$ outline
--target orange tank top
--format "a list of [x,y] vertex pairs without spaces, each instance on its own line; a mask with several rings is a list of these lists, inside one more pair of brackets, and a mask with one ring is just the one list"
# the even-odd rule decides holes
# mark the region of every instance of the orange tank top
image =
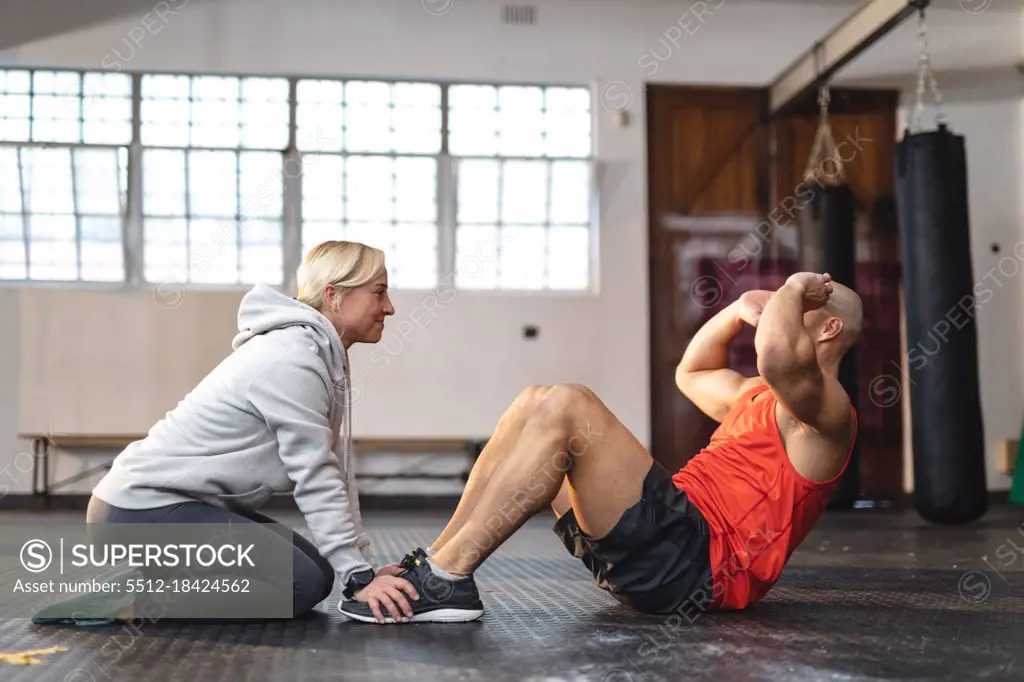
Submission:
[[[672,477],[675,485],[684,491],[705,517],[711,533],[710,556],[713,579],[711,608],[721,610],[742,609],[764,597],[779,578],[788,559],[810,531],[824,510],[850,460],[852,445],[839,474],[825,483],[809,481],[798,474],[786,454],[778,429],[775,414],[777,401],[769,386],[761,385],[746,392],[736,403],[713,434],[708,445]],[[854,410],[854,439],[856,435],[856,414]]]

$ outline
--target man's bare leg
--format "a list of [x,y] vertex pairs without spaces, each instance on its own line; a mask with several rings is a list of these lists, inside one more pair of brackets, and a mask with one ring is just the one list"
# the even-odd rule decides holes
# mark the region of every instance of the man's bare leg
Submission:
[[475,508],[484,494],[495,472],[502,462],[502,458],[515,446],[531,412],[551,388],[548,386],[531,386],[521,392],[499,420],[492,435],[474,465],[456,510],[443,531],[430,546],[429,553],[435,553],[462,528],[471,511]]
[[460,528],[439,547],[432,560],[435,566],[453,575],[467,575],[479,567],[494,550],[543,507],[552,504],[557,514],[565,499],[557,499],[567,475],[567,498],[574,510],[581,530],[591,537],[601,538],[612,530],[626,510],[640,500],[644,481],[653,461],[643,446],[591,391],[579,385],[559,385],[554,387],[535,405],[517,439],[507,448],[496,448],[491,452],[494,463],[490,482],[462,520]]

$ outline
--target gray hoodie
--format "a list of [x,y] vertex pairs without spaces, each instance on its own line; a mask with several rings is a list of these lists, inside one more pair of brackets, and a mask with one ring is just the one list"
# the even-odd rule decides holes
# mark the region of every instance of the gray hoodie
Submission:
[[147,433],[146,437],[129,445],[115,460],[110,471],[92,493],[109,504],[128,509],[151,508],[195,499],[223,507],[259,508],[275,493],[292,493],[317,546],[345,585],[351,572],[369,567],[374,562],[362,524],[352,458],[349,358],[335,329],[320,312],[263,284],[254,286],[241,300],[232,352]]

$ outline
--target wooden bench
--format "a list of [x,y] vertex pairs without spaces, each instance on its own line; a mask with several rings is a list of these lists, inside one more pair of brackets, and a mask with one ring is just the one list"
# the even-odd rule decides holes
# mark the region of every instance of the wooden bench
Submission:
[[[59,481],[50,482],[49,466],[50,458],[54,449],[68,450],[94,448],[115,448],[119,451],[133,442],[144,438],[146,434],[83,434],[21,433],[17,437],[31,441],[33,458],[32,479],[33,496],[48,503],[52,491],[58,490],[109,468],[113,461],[113,457],[98,465]],[[468,454],[470,463],[463,475],[463,480],[467,480],[469,472],[483,448],[486,441],[466,438],[448,439],[354,439],[355,453],[368,453],[399,452],[404,453],[427,452],[459,452]],[[373,478],[449,478],[445,476],[420,473],[404,474],[370,476]]]

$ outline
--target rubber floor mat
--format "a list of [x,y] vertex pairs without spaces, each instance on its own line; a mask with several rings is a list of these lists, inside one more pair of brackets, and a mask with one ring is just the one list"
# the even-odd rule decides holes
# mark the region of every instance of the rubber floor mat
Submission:
[[[422,680],[565,682],[592,680],[603,682],[791,680],[1020,680],[1024,675],[1024,554],[1024,536],[1024,511],[1005,508],[992,511],[982,523],[962,528],[938,528],[922,523],[910,512],[862,511],[827,516],[796,554],[778,586],[762,603],[744,612],[704,614],[691,623],[680,617],[656,618],[633,613],[596,588],[585,567],[567,554],[551,531],[550,515],[532,520],[482,567],[477,576],[487,613],[478,623],[377,626],[351,622],[334,612],[338,590],[311,619],[254,624],[145,623],[138,629],[117,625],[91,629],[39,627],[24,619],[0,621],[0,680],[14,682],[255,682],[305,680],[372,682]],[[367,523],[379,558],[393,562],[415,547],[429,545],[447,519],[439,513],[367,513]],[[63,512],[48,514],[61,522],[77,518]],[[297,514],[282,514],[282,521],[298,523]]]

